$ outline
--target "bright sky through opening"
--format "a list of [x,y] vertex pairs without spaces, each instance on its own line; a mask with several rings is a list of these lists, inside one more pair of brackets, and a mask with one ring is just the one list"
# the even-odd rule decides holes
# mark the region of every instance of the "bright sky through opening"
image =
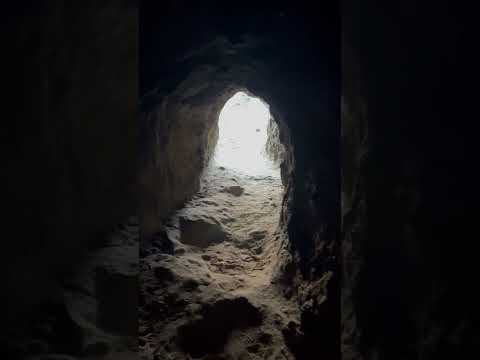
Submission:
[[238,92],[226,102],[219,116],[219,136],[214,158],[215,165],[220,166],[253,176],[266,176],[279,177],[279,169],[267,157],[265,153],[265,147],[267,139],[267,128],[271,115],[268,106],[257,98],[251,97],[243,92]]

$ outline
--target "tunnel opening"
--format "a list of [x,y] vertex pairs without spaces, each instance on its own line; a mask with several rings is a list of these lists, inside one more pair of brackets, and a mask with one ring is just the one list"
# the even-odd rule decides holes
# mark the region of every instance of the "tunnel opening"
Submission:
[[278,138],[278,127],[270,112],[269,105],[261,100],[242,91],[238,91],[231,98],[227,100],[219,115],[218,122],[219,135],[212,160],[215,166],[229,169],[248,176],[270,176],[276,178],[280,178],[279,166],[284,149]]
[[[280,167],[285,151],[280,139],[278,126],[272,115],[268,104],[247,90],[233,91],[232,96],[227,99],[219,112],[217,120],[212,126],[217,135],[214,149],[201,175],[200,190],[180,212],[188,213],[190,208],[196,212],[202,211],[221,227],[221,231],[226,233],[226,238],[238,247],[261,255],[269,237],[282,230],[279,228],[284,190],[280,172]],[[180,242],[189,241],[181,235],[188,232],[186,223],[179,221]]]

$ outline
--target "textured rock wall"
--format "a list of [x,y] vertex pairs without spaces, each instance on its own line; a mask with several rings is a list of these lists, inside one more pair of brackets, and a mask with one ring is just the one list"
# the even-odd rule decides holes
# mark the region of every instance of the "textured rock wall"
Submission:
[[[19,5],[9,5],[1,15],[6,17],[2,24],[6,38],[2,70],[7,71],[3,77],[4,84],[10,95],[5,105],[8,121],[4,122],[6,128],[2,133],[2,143],[4,147],[3,178],[7,181],[3,202],[9,213],[6,222],[0,270],[6,300],[20,306],[24,303],[34,303],[41,297],[52,293],[49,283],[66,267],[72,267],[86,248],[101,239],[103,233],[136,211],[136,196],[134,191],[137,171],[137,122],[136,118],[137,78],[137,11],[135,1],[87,1],[75,4],[62,1],[32,1]],[[11,303],[10,314],[16,314]]]
[[199,189],[201,174],[212,154],[218,137],[218,129],[217,120],[222,105],[208,96],[204,99],[194,99],[195,88],[205,80],[188,79],[171,94],[162,98],[161,102],[151,110],[142,112],[141,119],[144,148],[141,166],[141,213],[142,231],[146,237],[158,230],[162,220],[174,210],[180,206]]
[[274,164],[280,165],[284,159],[284,154],[285,150],[283,145],[280,140],[280,135],[278,127],[276,124],[275,120],[271,118],[268,123],[267,128],[267,140],[265,146],[265,153]]

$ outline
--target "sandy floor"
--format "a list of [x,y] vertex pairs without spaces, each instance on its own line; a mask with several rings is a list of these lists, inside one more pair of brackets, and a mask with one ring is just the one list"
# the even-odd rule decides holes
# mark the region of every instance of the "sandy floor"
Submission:
[[174,254],[152,253],[140,259],[141,298],[140,303],[140,348],[142,359],[293,359],[284,342],[281,330],[291,321],[298,322],[298,309],[294,302],[287,300],[272,281],[278,253],[285,236],[278,228],[283,188],[279,177],[250,177],[213,165],[205,172],[201,190],[187,205],[173,216],[166,226],[166,232],[174,244]]

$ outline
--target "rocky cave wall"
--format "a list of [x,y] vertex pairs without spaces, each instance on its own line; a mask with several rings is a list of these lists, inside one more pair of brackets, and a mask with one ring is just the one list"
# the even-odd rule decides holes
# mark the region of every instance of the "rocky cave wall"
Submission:
[[475,322],[479,317],[477,292],[470,289],[476,283],[474,242],[468,234],[466,218],[474,206],[470,199],[474,179],[468,169],[472,160],[465,146],[476,132],[468,122],[468,105],[473,96],[462,82],[469,77],[468,65],[459,60],[466,50],[460,43],[464,33],[455,7],[449,1],[440,1],[433,7],[413,1],[392,2],[381,6],[372,0],[356,4],[348,0],[343,7],[343,18],[342,175],[343,264],[342,277],[342,350],[344,359],[435,359],[468,358],[469,351],[475,351],[480,337]]
[[[276,122],[273,118],[270,118],[267,127],[267,138],[265,146],[265,153],[272,162],[276,165],[280,166],[286,159],[285,152],[285,148],[281,140],[280,131]],[[283,178],[284,184],[286,179],[284,176]]]
[[[140,86],[142,94],[142,136],[144,161],[142,174],[144,231],[151,232],[160,226],[158,219],[183,200],[160,202],[163,190],[158,186],[167,180],[152,180],[167,173],[198,174],[201,166],[201,154],[205,154],[205,125],[183,159],[197,158],[198,167],[194,168],[179,162],[154,162],[155,156],[159,159],[169,155],[156,152],[170,142],[166,130],[173,121],[184,122],[185,127],[196,122],[211,123],[225,102],[235,91],[245,89],[269,104],[273,116],[279,125],[282,142],[287,149],[283,176],[287,179],[283,210],[283,221],[289,234],[290,243],[286,244],[280,280],[299,295],[303,311],[301,329],[304,334],[295,350],[300,357],[310,351],[331,356],[338,353],[339,315],[338,259],[340,200],[339,140],[340,128],[339,77],[340,51],[338,3],[324,3],[320,23],[316,12],[303,11],[301,16],[279,3],[254,15],[241,11],[233,15],[225,5],[212,9],[209,3],[201,6],[179,4],[165,7],[161,22],[156,15],[156,9],[145,3],[140,13]],[[176,114],[167,119],[162,114],[168,114],[169,107],[164,99],[173,99],[177,103],[182,103]],[[194,192],[197,182],[184,183],[179,200]],[[183,19],[183,27],[168,19]],[[248,17],[248,22],[242,21],[243,16]],[[320,338],[323,346],[317,346]],[[184,147],[178,143],[173,147]]]
[[203,98],[201,92],[209,80],[208,71],[200,69],[183,82],[174,92],[157,99],[158,103],[152,108],[141,112],[141,117],[143,144],[140,181],[141,185],[141,210],[142,236],[147,237],[160,229],[162,222],[173,210],[178,208],[200,188],[200,177],[214,150],[218,136],[218,128],[217,121],[222,105],[216,98],[207,96]]
[[52,1],[27,1],[17,5],[9,4],[2,12],[2,33],[5,37],[2,70],[7,70],[2,79],[10,95],[6,104],[5,128],[2,132],[2,143],[4,147],[3,176],[7,183],[2,201],[9,214],[6,220],[1,259],[2,300],[9,304],[0,307],[14,319],[19,309],[25,310],[55,293],[55,281],[77,264],[85,250],[103,240],[103,234],[136,212],[137,136],[136,104],[137,92],[137,8],[134,1],[86,1],[75,3]]

